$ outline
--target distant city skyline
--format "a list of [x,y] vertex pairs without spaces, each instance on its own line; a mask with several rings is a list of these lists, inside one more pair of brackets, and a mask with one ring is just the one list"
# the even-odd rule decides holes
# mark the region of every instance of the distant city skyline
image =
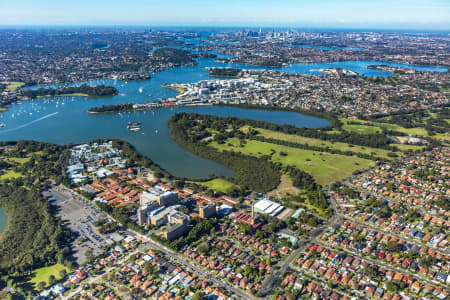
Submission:
[[189,0],[132,0],[126,1],[108,0],[82,0],[74,1],[38,0],[0,0],[0,25],[13,26],[30,25],[35,26],[46,25],[119,26],[209,26],[232,27],[240,26],[330,28],[416,29],[439,30],[450,30],[450,2],[442,0],[419,1],[415,0],[343,0],[339,1],[329,0],[306,1],[302,0],[273,1],[263,0],[231,0],[225,1]]

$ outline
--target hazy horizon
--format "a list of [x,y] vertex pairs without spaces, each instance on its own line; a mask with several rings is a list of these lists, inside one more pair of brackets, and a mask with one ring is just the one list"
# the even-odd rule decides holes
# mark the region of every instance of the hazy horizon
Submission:
[[327,0],[315,1],[291,0],[283,1],[255,0],[239,1],[235,0],[219,1],[194,0],[190,1],[176,0],[167,1],[155,0],[130,0],[125,2],[114,0],[98,0],[94,1],[82,0],[71,2],[51,0],[34,1],[30,0],[2,0],[0,4],[0,25],[10,27],[25,26],[106,26],[110,27],[133,26],[160,27],[265,27],[329,29],[369,29],[392,30],[450,30],[450,2],[441,0],[420,1],[414,0],[401,0],[397,1],[381,0],[376,1],[368,0],[348,0],[338,1]]
[[5,25],[0,24],[0,29],[91,29],[121,29],[164,30],[189,30],[189,29],[202,31],[227,30],[257,30],[262,29],[262,31],[279,30],[319,31],[327,32],[325,31],[360,32],[377,32],[422,33],[450,33],[450,28],[412,28],[407,26],[403,27],[391,27],[387,26],[379,27],[374,26],[370,27],[353,27],[321,26],[289,26],[275,25],[272,26],[266,25],[261,26],[240,24],[233,25],[210,25],[206,26],[196,25],[125,25],[118,24],[102,25],[84,25],[80,24],[60,25],[53,25],[49,24],[41,25]]

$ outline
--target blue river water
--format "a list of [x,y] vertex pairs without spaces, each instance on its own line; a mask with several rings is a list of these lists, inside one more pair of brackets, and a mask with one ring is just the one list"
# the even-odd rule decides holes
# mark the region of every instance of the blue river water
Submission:
[[[162,84],[195,82],[201,80],[210,79],[205,67],[227,67],[249,69],[268,69],[291,73],[302,74],[325,75],[317,69],[336,68],[344,68],[366,76],[390,76],[392,73],[366,68],[370,65],[385,65],[429,71],[446,72],[447,68],[417,66],[375,61],[355,61],[320,63],[301,63],[279,68],[267,68],[238,64],[226,64],[216,62],[212,59],[199,59],[199,65],[172,69],[152,75],[152,80],[127,82],[108,80],[97,80],[86,82],[91,85],[105,84],[114,86],[120,91],[120,95],[110,98],[58,97],[37,99],[10,106],[6,112],[0,114],[0,122],[8,126],[0,129],[0,141],[27,139],[62,144],[87,142],[94,139],[105,138],[118,138],[129,142],[141,153],[147,156],[174,175],[196,178],[205,177],[211,174],[234,176],[234,171],[220,164],[196,156],[177,145],[170,137],[167,122],[168,118],[177,112],[189,112],[263,120],[279,124],[289,124],[301,127],[317,128],[329,125],[327,120],[290,112],[250,110],[227,107],[214,107],[210,106],[198,107],[165,109],[117,114],[91,115],[86,112],[90,107],[128,102],[137,102],[152,101],[177,95],[176,91],[162,87]],[[129,121],[142,121],[141,131],[136,133],[128,131],[125,127]],[[7,228],[8,217],[5,211],[0,208],[0,233]],[[211,44],[195,39],[185,40],[196,46]],[[231,56],[218,53],[215,49],[211,53],[217,54],[219,58],[230,58]],[[207,38],[211,33],[204,33],[200,38]],[[212,44],[227,44],[228,42],[216,41]],[[337,49],[317,47],[332,51]]]
[[[109,98],[59,97],[34,99],[10,106],[6,112],[0,114],[0,122],[8,126],[0,129],[0,141],[27,139],[63,144],[68,143],[79,143],[101,138],[118,138],[128,141],[141,153],[147,156],[172,174],[192,178],[206,177],[210,174],[233,176],[235,172],[218,163],[200,158],[179,147],[170,137],[167,125],[167,119],[176,112],[189,112],[263,120],[279,124],[289,124],[301,127],[317,128],[329,125],[329,121],[291,112],[247,110],[235,108],[206,106],[202,107],[178,108],[116,114],[91,115],[86,112],[89,108],[102,105],[130,102],[152,101],[177,95],[176,91],[162,87],[162,84],[194,82],[201,80],[210,79],[205,67],[227,67],[253,69],[262,69],[259,67],[236,64],[225,64],[216,62],[212,59],[200,59],[198,65],[176,68],[153,74],[151,80],[126,82],[109,80],[97,80],[86,82],[92,85],[102,84],[113,85],[119,90],[120,95]],[[272,69],[290,73],[305,74],[321,74],[316,70],[327,68],[345,68],[369,76],[389,76],[390,73],[366,68],[372,64],[384,64],[412,68],[413,66],[369,61],[340,62],[309,64],[296,64],[286,67]],[[126,129],[128,121],[142,121],[141,132],[131,132]],[[439,68],[414,66],[416,69],[443,72],[447,69]]]

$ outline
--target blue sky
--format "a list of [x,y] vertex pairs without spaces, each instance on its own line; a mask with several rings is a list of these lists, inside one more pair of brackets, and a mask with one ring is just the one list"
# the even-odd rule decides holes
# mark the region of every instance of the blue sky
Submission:
[[450,0],[444,0],[318,0],[279,0],[275,1],[263,0],[229,0],[223,1],[209,0],[72,0],[0,0],[0,25],[98,25],[201,26],[272,26],[366,28],[433,29],[450,30]]

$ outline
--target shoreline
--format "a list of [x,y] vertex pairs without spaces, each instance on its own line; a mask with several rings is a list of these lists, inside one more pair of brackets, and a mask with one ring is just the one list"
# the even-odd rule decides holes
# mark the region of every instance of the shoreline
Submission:
[[[209,103],[194,103],[190,104],[177,105],[177,104],[172,105],[168,105],[160,104],[157,106],[138,108],[129,110],[117,111],[106,111],[102,112],[92,111],[88,110],[87,113],[90,114],[103,114],[116,113],[129,112],[142,111],[146,111],[156,109],[163,109],[177,107],[185,107],[206,106],[218,106],[217,104]],[[134,103],[123,103],[126,104],[136,104]],[[124,104],[122,104],[117,104],[117,106],[120,106]],[[147,102],[150,103],[155,103],[153,102]]]
[[[51,95],[44,95],[38,96],[35,98],[30,98],[33,99],[39,98],[56,97],[73,97],[77,96],[82,97],[95,97],[88,94],[82,93],[71,93],[73,94],[69,94]],[[114,96],[113,94],[112,96]]]
[[177,87],[172,85],[173,84],[163,84],[162,87],[177,91],[179,96],[180,95],[181,95],[187,92],[187,91],[182,88]]

